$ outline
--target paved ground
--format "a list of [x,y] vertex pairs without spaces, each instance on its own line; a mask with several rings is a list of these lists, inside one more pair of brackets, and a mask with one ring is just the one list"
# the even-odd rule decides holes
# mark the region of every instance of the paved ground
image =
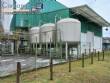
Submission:
[[[40,58],[33,56],[25,55],[27,56],[13,56],[7,57],[9,56],[5,57],[0,57],[0,77],[5,76],[12,74],[16,72],[16,64],[17,62],[21,62],[21,65],[22,71],[30,70],[34,68],[37,68],[44,67],[49,65],[49,59]],[[63,60],[53,60],[53,63],[56,64],[63,62],[65,61]]]

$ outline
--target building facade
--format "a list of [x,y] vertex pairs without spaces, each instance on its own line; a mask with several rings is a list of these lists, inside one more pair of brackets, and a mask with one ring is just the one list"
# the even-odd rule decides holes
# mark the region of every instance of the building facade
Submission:
[[110,50],[110,38],[108,37],[104,37],[103,40],[103,49],[106,50]]
[[[41,3],[43,9],[39,10],[39,12],[35,12],[31,14],[30,13],[26,14],[17,14],[13,16],[11,27],[11,30],[22,29],[28,30],[29,28],[37,26],[40,26],[46,23],[55,23],[60,20],[66,18],[73,18],[79,20],[81,23],[81,30],[80,35],[81,35],[80,39],[79,46],[76,47],[81,49],[80,53],[84,53],[85,51],[85,49],[87,49],[87,53],[89,53],[89,51],[93,51],[93,49],[96,49],[98,51],[102,51],[102,27],[107,26],[109,26],[110,24],[105,20],[89,7],[87,5],[77,6],[79,7],[68,8],[55,0],[42,0],[39,2],[35,0],[30,0],[30,2],[23,8],[28,9],[30,10],[31,12],[34,7],[37,10],[38,5]],[[92,50],[89,50],[90,49]]]

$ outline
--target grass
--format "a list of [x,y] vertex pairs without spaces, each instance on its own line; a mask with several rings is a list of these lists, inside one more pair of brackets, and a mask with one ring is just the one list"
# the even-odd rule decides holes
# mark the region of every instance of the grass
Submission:
[[[54,66],[54,80],[52,81],[49,80],[49,68],[41,69],[39,69],[39,70],[26,73],[23,73],[21,76],[21,83],[110,83],[110,54],[109,56],[106,52],[105,61],[97,61],[97,57],[94,57],[94,64],[91,65],[90,62],[91,59],[86,59],[85,62],[85,67],[83,68],[81,67],[81,63],[82,61],[81,60],[73,62],[72,63],[72,70],[69,74],[68,69],[68,63],[60,65],[58,65]],[[16,76],[14,75],[9,77],[3,78],[0,79],[0,83],[16,83]],[[100,54],[101,58],[103,57]]]

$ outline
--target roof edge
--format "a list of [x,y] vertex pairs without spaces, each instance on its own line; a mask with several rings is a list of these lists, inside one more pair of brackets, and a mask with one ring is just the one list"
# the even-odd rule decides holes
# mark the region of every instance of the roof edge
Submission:
[[[69,8],[72,9],[79,8],[83,7],[86,7],[92,12],[98,16],[100,18],[102,18],[100,19],[104,21],[103,25],[104,24],[103,28],[104,27],[110,27],[110,23],[97,13],[96,14],[96,10],[95,12],[91,7],[86,4],[83,5],[78,6]],[[93,22],[94,22],[94,21],[93,20]],[[95,23],[96,23],[96,22],[95,21]],[[97,22],[97,24],[98,24],[98,23]]]

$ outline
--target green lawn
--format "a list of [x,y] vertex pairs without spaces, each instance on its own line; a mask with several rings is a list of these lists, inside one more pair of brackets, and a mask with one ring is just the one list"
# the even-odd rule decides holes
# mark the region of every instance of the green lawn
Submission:
[[[81,65],[82,60],[81,62],[81,60],[79,61],[72,62],[72,71],[70,74],[68,71],[68,63],[60,65],[54,66],[54,80],[52,81],[49,80],[49,68],[42,69],[35,71],[27,73],[22,74],[21,77],[21,83],[110,83],[110,53],[108,56],[108,52],[105,57],[105,61],[97,61],[97,57],[94,57],[94,63],[92,66],[90,63],[90,59],[86,59],[85,62],[85,68],[82,68]],[[0,83],[16,83],[16,78],[15,76],[11,76],[6,78],[1,78],[0,81]]]

